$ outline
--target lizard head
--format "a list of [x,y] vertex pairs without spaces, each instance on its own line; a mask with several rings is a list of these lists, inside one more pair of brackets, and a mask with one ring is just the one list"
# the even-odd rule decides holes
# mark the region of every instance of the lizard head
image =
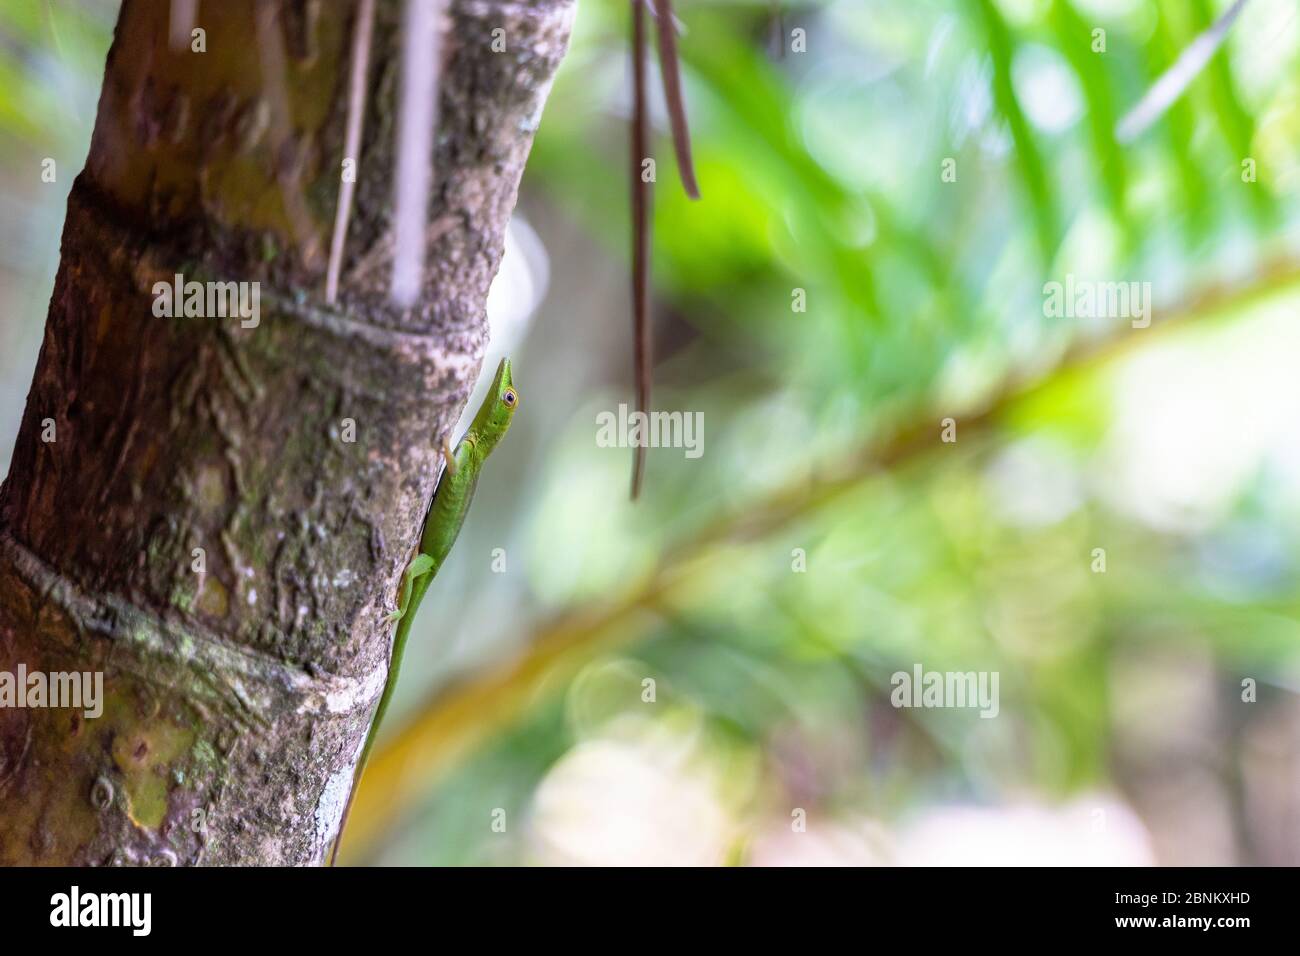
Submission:
[[490,391],[475,417],[471,427],[482,454],[486,456],[506,432],[520,401],[519,393],[513,383],[509,358],[503,358],[498,367]]

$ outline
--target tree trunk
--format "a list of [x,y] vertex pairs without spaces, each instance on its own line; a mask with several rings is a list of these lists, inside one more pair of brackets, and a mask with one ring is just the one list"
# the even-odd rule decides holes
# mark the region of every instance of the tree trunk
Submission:
[[[423,294],[413,310],[389,304],[391,192],[403,5],[395,0],[377,2],[355,199],[337,306],[324,305],[325,261],[342,170],[355,4],[336,0],[202,2],[197,23],[207,51],[169,48],[168,3],[126,0],[120,13],[86,168],[71,190],[58,277],[9,477],[0,491],[0,673],[102,672],[102,715],[81,707],[0,706],[0,864],[319,864],[335,833],[361,745],[386,674],[391,629],[384,621],[437,475],[436,436],[453,426],[479,371],[486,335],[485,302],[532,134],[568,37],[572,0],[451,0],[447,17]],[[179,274],[188,282],[258,283],[257,325],[249,318],[160,316],[155,286]]]

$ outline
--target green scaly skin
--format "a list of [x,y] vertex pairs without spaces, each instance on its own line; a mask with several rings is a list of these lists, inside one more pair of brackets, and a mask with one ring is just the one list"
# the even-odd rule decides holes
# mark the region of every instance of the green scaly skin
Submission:
[[330,865],[334,864],[355,793],[398,679],[403,652],[420,602],[457,538],[465,520],[483,463],[507,431],[519,402],[518,390],[513,385],[509,359],[502,358],[491,387],[465,435],[453,451],[444,446],[445,467],[425,519],[418,552],[404,572],[398,610],[389,616],[389,621],[398,622],[385,687],[364,745],[331,854]]

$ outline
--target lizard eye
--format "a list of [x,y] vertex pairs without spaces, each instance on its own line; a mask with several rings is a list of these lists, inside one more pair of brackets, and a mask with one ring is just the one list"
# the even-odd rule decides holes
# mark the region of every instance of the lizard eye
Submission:
[[503,402],[508,407],[513,407],[517,401],[517,395],[513,389],[507,389],[503,394]]

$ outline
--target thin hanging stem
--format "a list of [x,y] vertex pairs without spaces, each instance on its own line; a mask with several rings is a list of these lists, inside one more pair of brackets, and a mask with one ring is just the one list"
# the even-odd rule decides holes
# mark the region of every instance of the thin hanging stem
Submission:
[[[198,0],[171,0],[170,7],[169,34],[169,45],[172,51],[188,50],[192,40],[192,32],[197,23]],[[46,11],[48,17],[50,9],[47,2]]]
[[331,305],[336,302],[346,238],[359,164],[366,95],[366,82],[373,27],[375,0],[360,0],[354,28],[347,119],[345,135],[344,158],[353,160],[353,174],[352,179],[342,178],[327,269],[326,290],[326,302]]
[[656,17],[661,79],[670,122],[679,173],[684,189],[689,198],[697,200],[700,196],[692,159],[688,123],[681,88],[681,74],[676,42],[676,29],[671,0],[654,0]]
[[443,0],[406,0],[395,170],[394,247],[391,298],[398,306],[409,307],[415,303],[422,288],[427,210],[433,176],[432,161],[434,132],[437,121]]
[[[637,409],[648,414],[650,405],[651,361],[651,344],[648,316],[649,309],[650,229],[648,210],[652,196],[650,183],[645,180],[642,165],[647,156],[648,128],[646,99],[645,13],[643,0],[631,0],[632,12],[633,113],[631,123],[630,159],[632,182],[632,260],[634,340],[634,355]],[[646,447],[639,443],[635,446],[630,498],[634,500],[639,496],[644,473]]]
[[1135,140],[1167,111],[1205,67],[1223,42],[1245,5],[1246,0],[1237,0],[1208,28],[1199,35],[1179,56],[1173,65],[1164,72],[1136,105],[1116,124],[1115,137],[1121,144],[1128,144]]

